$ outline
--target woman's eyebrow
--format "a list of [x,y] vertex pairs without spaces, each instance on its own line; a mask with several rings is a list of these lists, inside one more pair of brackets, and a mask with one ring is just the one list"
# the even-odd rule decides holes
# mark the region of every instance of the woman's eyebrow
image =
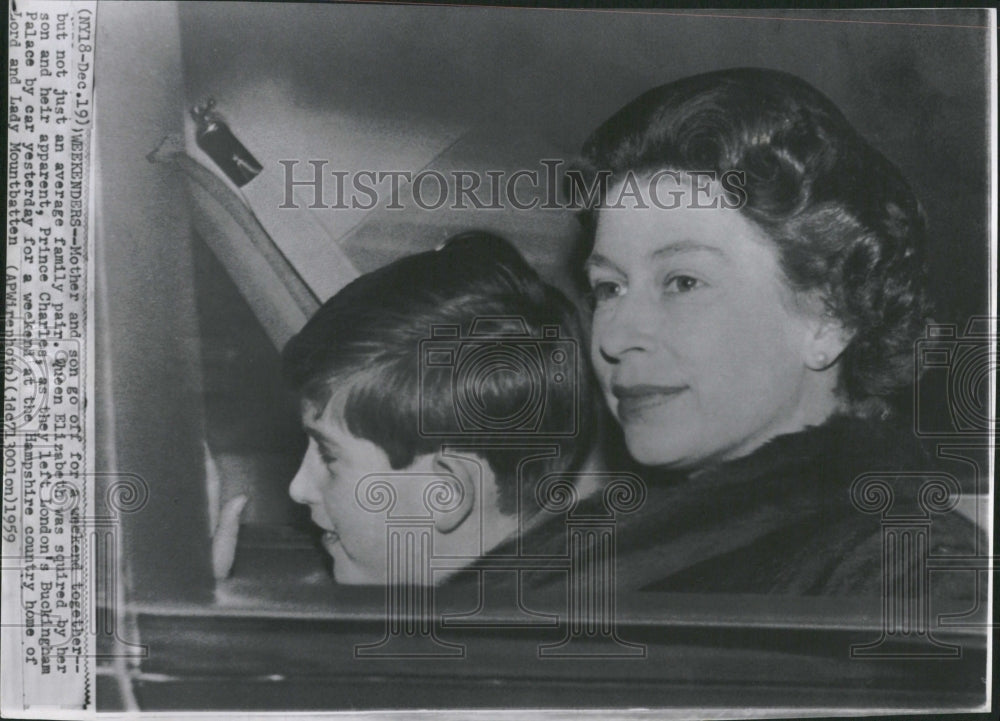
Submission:
[[[685,253],[706,252],[726,259],[726,253],[719,247],[691,240],[681,240],[654,250],[649,255],[650,260],[655,261]],[[597,253],[592,253],[584,264],[584,271],[597,267],[609,268],[621,272],[619,266],[604,255]]]
[[659,260],[683,253],[700,252],[707,252],[725,258],[726,256],[723,250],[715,246],[702,243],[696,241],[682,240],[660,248],[652,252],[650,256],[652,260]]
[[598,267],[609,268],[620,272],[620,268],[615,263],[605,256],[598,253],[592,253],[584,263],[584,271],[591,269],[589,268]]

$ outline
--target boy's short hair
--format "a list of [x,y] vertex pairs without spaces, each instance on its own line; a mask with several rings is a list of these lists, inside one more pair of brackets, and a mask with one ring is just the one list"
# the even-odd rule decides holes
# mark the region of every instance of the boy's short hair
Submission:
[[[589,451],[592,405],[585,353],[578,350],[582,330],[575,307],[559,289],[545,283],[511,244],[490,232],[472,231],[453,236],[440,249],[408,256],[354,280],[326,302],[282,351],[286,381],[320,415],[337,386],[348,388],[343,419],[350,433],[382,447],[394,469],[407,468],[418,455],[435,452],[448,443],[472,446],[490,463],[497,478],[500,512],[511,514],[517,507],[518,466],[525,453],[502,449],[501,444],[558,444],[560,456],[531,464],[530,478],[522,478],[521,498],[530,498],[534,483],[547,471],[576,469]],[[420,360],[421,342],[431,339],[435,327],[457,326],[456,348],[475,334],[474,325],[486,323],[493,339],[511,329],[496,326],[499,318],[517,319],[518,333],[499,339],[499,346],[537,345],[542,363],[535,368],[561,382],[501,365],[493,372],[462,374],[448,364],[428,369]],[[469,397],[487,419],[517,418],[518,408],[533,399],[544,406],[527,434],[522,424],[514,433],[502,424],[470,429],[455,428],[456,394]],[[532,341],[557,337],[561,348],[573,347],[571,373],[554,373],[545,366],[553,344]]]

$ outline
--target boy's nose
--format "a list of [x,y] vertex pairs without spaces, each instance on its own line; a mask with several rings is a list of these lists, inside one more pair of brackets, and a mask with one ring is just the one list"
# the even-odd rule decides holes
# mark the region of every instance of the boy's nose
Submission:
[[289,488],[289,494],[292,499],[299,503],[308,505],[316,501],[315,485],[312,479],[312,474],[308,472],[308,459],[304,459],[292,481]]

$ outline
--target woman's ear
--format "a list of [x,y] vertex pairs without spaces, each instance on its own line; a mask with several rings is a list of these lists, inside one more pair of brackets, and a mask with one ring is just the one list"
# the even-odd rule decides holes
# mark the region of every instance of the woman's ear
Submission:
[[471,456],[457,456],[443,449],[434,453],[433,464],[435,472],[442,474],[442,479],[450,488],[450,493],[443,488],[439,498],[438,509],[434,509],[435,529],[442,533],[451,533],[462,525],[475,508],[479,498],[483,472],[483,462]]
[[806,352],[805,363],[809,369],[819,371],[825,370],[836,362],[851,340],[853,334],[845,328],[843,323],[831,313],[825,311],[816,321]]

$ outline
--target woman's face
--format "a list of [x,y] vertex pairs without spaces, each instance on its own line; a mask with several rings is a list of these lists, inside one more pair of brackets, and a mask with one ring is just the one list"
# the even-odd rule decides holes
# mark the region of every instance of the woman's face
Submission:
[[814,372],[806,365],[814,352],[818,319],[798,309],[779,269],[777,251],[771,242],[736,210],[708,206],[704,193],[696,198],[684,179],[673,190],[681,194],[677,209],[657,209],[643,187],[643,209],[634,199],[628,208],[602,210],[587,271],[594,298],[592,357],[605,399],[621,426],[631,454],[642,464],[692,468],[745,455],[772,437],[823,421],[832,409],[833,397],[828,387],[818,389]]

